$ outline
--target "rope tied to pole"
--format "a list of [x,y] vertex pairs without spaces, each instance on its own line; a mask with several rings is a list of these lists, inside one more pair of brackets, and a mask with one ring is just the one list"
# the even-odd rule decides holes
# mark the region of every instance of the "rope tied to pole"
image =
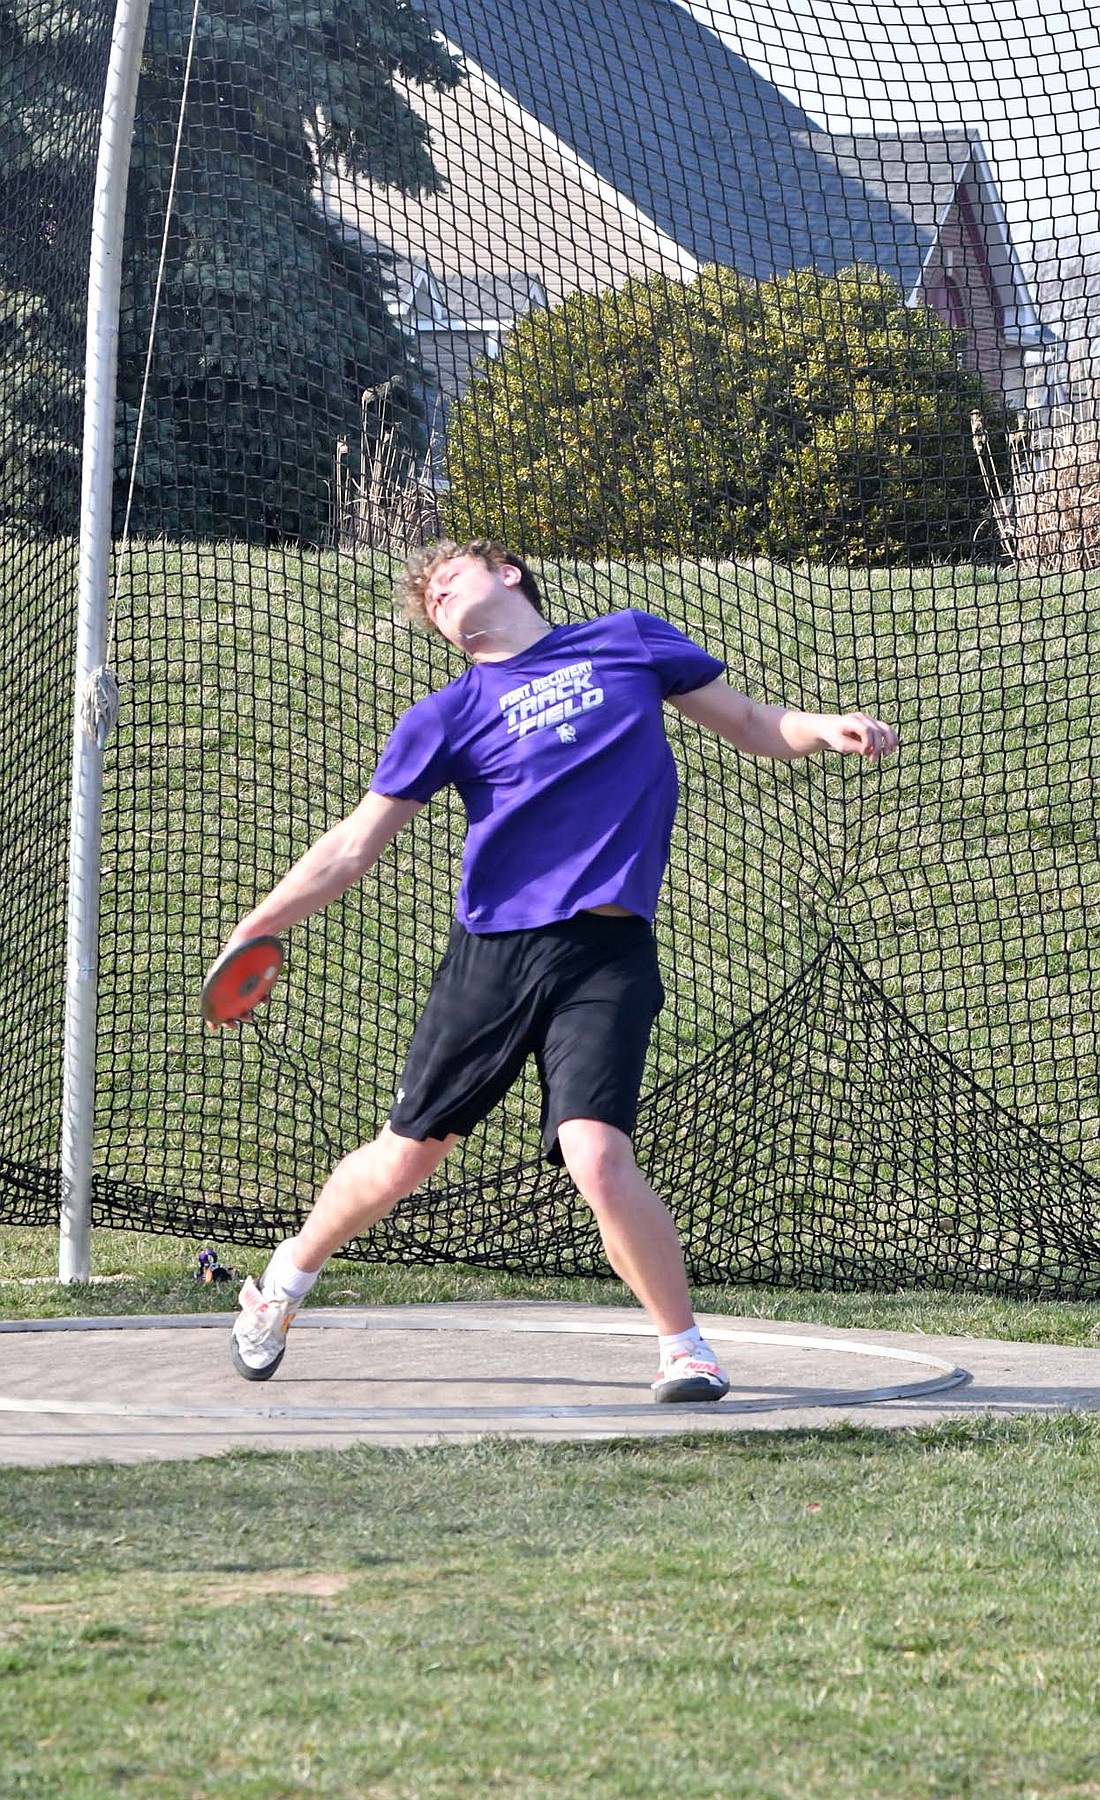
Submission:
[[101,665],[90,673],[85,682],[80,697],[80,723],[85,735],[102,750],[115,726],[120,711],[120,686],[115,672],[107,665]]

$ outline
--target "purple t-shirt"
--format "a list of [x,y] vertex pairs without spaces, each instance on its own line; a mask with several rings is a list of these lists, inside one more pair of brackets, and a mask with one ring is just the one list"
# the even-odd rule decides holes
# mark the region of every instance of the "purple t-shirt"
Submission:
[[503,661],[475,663],[447,686],[415,703],[396,723],[370,783],[373,793],[424,802],[450,782],[457,787],[469,815],[456,917],[474,935],[541,926],[601,904],[616,904],[651,920],[665,868],[678,793],[675,763],[664,731],[662,700],[692,691],[720,677],[725,666],[664,620],[630,609],[553,629],[529,649]]

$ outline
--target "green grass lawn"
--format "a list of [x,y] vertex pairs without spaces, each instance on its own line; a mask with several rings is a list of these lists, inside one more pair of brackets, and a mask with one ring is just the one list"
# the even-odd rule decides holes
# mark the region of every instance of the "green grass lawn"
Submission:
[[0,1724],[4,1799],[294,1800],[309,1794],[351,1800],[534,1800],[589,1795],[602,1800],[1069,1800],[1100,1793],[1095,1641],[1100,1579],[1096,1420],[1078,1418],[877,1433],[856,1428],[587,1447],[485,1442],[467,1448],[225,1456],[195,1465],[0,1471]]
[[[0,1470],[0,1792],[6,1800],[301,1800],[474,1800],[492,1791],[513,1800],[589,1795],[599,1800],[1010,1800],[1078,1800],[1100,1793],[1100,1750],[1095,1727],[1095,1621],[1100,1603],[1099,1420],[1078,1416],[876,1432],[853,1427],[588,1446],[493,1441],[436,1450],[224,1455],[196,1464]],[[56,1233],[38,1228],[0,1234],[0,1317],[233,1309],[235,1288],[195,1282],[198,1244],[106,1230],[93,1236],[95,1281],[62,1289],[55,1283]],[[841,1294],[713,1286],[696,1295],[705,1309],[797,1322],[1100,1344],[1100,1307],[928,1293]],[[498,1274],[467,1267],[379,1268],[335,1261],[321,1278],[316,1301],[329,1304],[530,1297],[627,1304],[619,1284]],[[256,1251],[218,1244],[223,1261],[258,1269]]]
[[[0,1234],[0,1319],[235,1310],[236,1283],[207,1285],[195,1279],[202,1240],[176,1240],[123,1231],[99,1230],[92,1235],[92,1282],[63,1286],[57,1285],[57,1232],[46,1228],[5,1228]],[[700,1284],[693,1290],[699,1312],[833,1326],[1100,1347],[1100,1302],[1028,1301],[1003,1296],[911,1290],[890,1293],[817,1291],[732,1284]],[[636,1304],[618,1281],[499,1272],[462,1264],[402,1266],[333,1260],[322,1274],[310,1304],[359,1305],[529,1299],[600,1305]],[[267,1252],[218,1242],[219,1260],[243,1274],[261,1272]]]

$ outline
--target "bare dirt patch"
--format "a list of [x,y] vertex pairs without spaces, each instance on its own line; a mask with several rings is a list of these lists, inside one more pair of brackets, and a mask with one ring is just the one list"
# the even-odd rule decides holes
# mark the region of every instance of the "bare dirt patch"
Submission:
[[346,1591],[352,1582],[351,1574],[331,1571],[304,1572],[291,1570],[274,1570],[252,1575],[236,1574],[194,1587],[196,1597],[216,1603],[228,1604],[266,1594],[301,1596],[323,1599],[333,1599]]

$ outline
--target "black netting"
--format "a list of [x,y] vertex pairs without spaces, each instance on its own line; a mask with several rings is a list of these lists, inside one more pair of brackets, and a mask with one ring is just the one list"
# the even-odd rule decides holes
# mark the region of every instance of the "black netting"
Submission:
[[[672,717],[683,795],[658,925],[667,1004],[656,1035],[637,1140],[642,1161],[677,1211],[694,1277],[846,1286],[919,1284],[1074,1295],[1098,1292],[1097,858],[1093,647],[1100,595],[1100,226],[1095,23],[1003,4],[801,10],[652,0],[380,0],[201,7],[188,77],[191,7],[152,0],[131,171],[121,328],[112,645],[124,703],[107,755],[94,1206],[97,1222],[267,1244],[294,1227],[332,1161],[382,1122],[453,908],[463,823],[458,803],[437,798],[360,887],[291,934],[289,967],[260,1026],[210,1038],[196,1012],[201,975],[231,927],[322,829],[355,807],[398,713],[462,665],[394,616],[390,587],[410,548],[441,535],[499,535],[538,569],[554,624],[633,604],[669,618],[727,662],[732,682],[759,699],[829,712],[858,705],[901,726],[902,755],[880,771],[833,757],[780,766],[747,759]],[[0,1043],[0,1218],[46,1224],[56,1216],[83,318],[94,158],[111,9],[0,4],[0,560],[6,647]],[[598,1234],[567,1181],[539,1162],[533,1075],[422,1191],[352,1251],[548,1271],[602,1271]],[[145,376],[161,251],[164,287]]]
[[0,1183],[4,1218],[34,1222],[57,1217],[72,681],[75,634],[83,359],[93,180],[113,5],[81,0],[63,9],[44,0],[0,4],[0,602],[4,651],[4,722],[0,737],[0,811],[3,853],[0,868]]

